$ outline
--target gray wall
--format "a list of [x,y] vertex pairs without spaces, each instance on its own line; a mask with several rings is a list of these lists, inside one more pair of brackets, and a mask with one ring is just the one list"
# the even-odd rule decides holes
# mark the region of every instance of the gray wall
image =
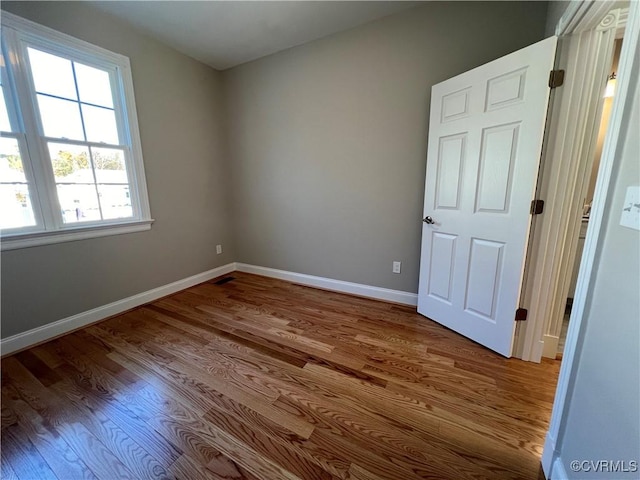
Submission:
[[556,26],[566,9],[570,3],[569,1],[551,0],[549,3],[546,22],[545,35],[546,37],[555,35]]
[[[228,160],[225,154],[224,121],[221,91],[221,74],[135,31],[121,22],[81,2],[14,3],[2,1],[2,9],[130,57],[152,215],[156,220],[150,231],[5,252],[1,255],[2,295],[2,336],[7,337],[207,270],[234,260],[230,209]],[[215,255],[215,244],[224,244],[224,255]]]
[[[432,85],[544,38],[547,3],[495,2],[430,2],[414,9],[240,66],[224,72],[232,165],[237,261],[411,292],[417,291],[430,91]],[[402,275],[391,274],[393,260],[403,261]]]
[[[5,252],[1,254],[3,338],[160,286],[232,261],[237,261],[414,292],[417,285],[430,85],[541,39],[545,28],[545,2],[433,3],[221,73],[166,47],[84,2],[2,2],[0,8],[130,57],[152,214],[156,221],[150,231]],[[391,274],[392,260],[403,261],[403,274]],[[215,255],[215,243],[224,245],[224,255]]]
[[578,344],[577,355],[571,375],[569,402],[564,411],[557,447],[570,478],[597,478],[606,479],[639,478],[640,473],[572,473],[570,466],[571,460],[636,460],[640,469],[640,361],[639,355],[640,329],[640,232],[619,225],[627,186],[640,185],[640,136],[640,86],[638,65],[640,61],[636,58],[632,82],[635,86],[630,118],[625,119],[626,139],[619,148],[619,153],[610,187],[594,268]]

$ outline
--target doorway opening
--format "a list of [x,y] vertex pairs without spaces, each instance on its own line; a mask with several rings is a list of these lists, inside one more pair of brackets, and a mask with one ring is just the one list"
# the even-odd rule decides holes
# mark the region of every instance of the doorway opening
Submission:
[[[555,358],[561,360],[564,350],[571,314],[573,302],[575,295],[579,270],[582,258],[587,231],[589,227],[589,220],[594,197],[595,189],[605,138],[609,125],[615,92],[615,86],[623,39],[624,29],[622,28],[617,34],[614,46],[613,57],[601,103],[602,112],[600,118],[595,150],[595,154],[592,158],[592,165],[586,169],[590,172],[588,184],[583,203],[583,208],[580,214],[580,227],[578,235],[576,252],[572,267],[570,269],[571,274],[565,309],[558,334],[557,346]],[[545,350],[549,352],[549,356],[554,356],[550,348]]]
[[[604,143],[606,124],[616,97],[604,101],[605,89],[614,64],[614,52],[620,43],[629,15],[628,3],[614,2],[597,2],[592,4],[579,3],[571,4],[558,24],[555,34],[559,36],[559,52],[555,68],[565,70],[565,85],[553,90],[551,114],[548,121],[544,155],[536,197],[545,201],[544,214],[533,217],[533,233],[531,239],[531,255],[528,260],[523,302],[530,311],[526,322],[518,322],[514,355],[524,360],[539,362],[543,356],[555,360],[561,338],[568,338],[562,332],[569,296],[579,301],[580,282],[576,281],[577,288],[575,294],[571,293],[573,270],[579,271],[581,256],[578,252],[588,227],[601,222],[591,214],[583,226],[582,217],[589,209],[585,204],[592,204],[593,184],[605,182],[604,195],[611,165],[598,166]],[[625,56],[624,47],[618,56]],[[599,129],[602,137],[598,142]]]

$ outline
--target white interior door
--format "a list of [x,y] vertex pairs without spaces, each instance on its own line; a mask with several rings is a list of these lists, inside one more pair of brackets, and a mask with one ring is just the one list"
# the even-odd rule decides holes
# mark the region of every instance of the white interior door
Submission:
[[511,356],[516,312],[519,299],[530,224],[530,202],[534,197],[549,95],[548,79],[553,67],[557,37],[552,37],[433,86],[428,147],[418,302],[418,312],[507,357]]

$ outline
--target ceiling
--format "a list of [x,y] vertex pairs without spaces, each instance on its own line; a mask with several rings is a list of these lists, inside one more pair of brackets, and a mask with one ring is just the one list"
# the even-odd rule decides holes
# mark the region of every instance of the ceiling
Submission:
[[398,1],[148,1],[99,1],[91,3],[101,10],[119,18],[181,52],[217,69],[223,70],[295,46],[336,33],[415,6],[420,2]]

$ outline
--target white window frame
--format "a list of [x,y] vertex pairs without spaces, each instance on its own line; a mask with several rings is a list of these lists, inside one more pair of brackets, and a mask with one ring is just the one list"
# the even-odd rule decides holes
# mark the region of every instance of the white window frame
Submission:
[[[0,19],[2,27],[2,47],[7,61],[5,82],[7,108],[13,126],[19,126],[10,137],[17,138],[24,153],[22,158],[25,175],[29,183],[32,208],[36,225],[21,228],[1,230],[0,250],[9,250],[90,238],[150,230],[153,220],[151,216],[139,133],[130,63],[126,57],[3,11]],[[27,47],[31,47],[108,71],[110,75],[113,92],[116,121],[121,143],[125,150],[125,160],[133,213],[132,217],[117,219],[65,224],[61,216],[47,143],[56,140],[71,144],[75,142],[45,137],[41,123],[33,81],[27,62]],[[77,142],[83,145],[92,142]]]

